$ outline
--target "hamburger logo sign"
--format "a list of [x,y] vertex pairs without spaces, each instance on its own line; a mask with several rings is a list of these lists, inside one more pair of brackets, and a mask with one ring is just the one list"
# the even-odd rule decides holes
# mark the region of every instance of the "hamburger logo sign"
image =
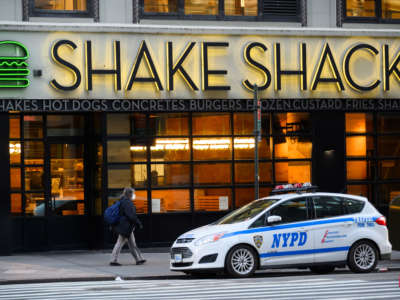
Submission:
[[28,78],[26,78],[29,74],[28,64],[26,61],[29,56],[28,50],[22,43],[14,41],[0,41],[0,88],[24,88],[28,86],[30,82]]

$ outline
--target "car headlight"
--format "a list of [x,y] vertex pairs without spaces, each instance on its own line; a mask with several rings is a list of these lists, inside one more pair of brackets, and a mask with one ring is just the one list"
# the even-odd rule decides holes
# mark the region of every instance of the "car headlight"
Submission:
[[216,233],[208,235],[207,235],[195,241],[194,245],[196,246],[200,246],[206,244],[218,241],[221,237],[227,233],[228,232],[218,232],[220,233]]

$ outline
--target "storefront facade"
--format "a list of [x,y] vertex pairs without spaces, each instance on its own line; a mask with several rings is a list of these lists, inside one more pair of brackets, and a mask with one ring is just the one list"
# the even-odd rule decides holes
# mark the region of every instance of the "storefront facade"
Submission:
[[[53,25],[51,30],[39,24],[2,26],[3,43],[0,47],[0,60],[10,66],[17,60],[16,75],[9,70],[0,90],[2,177],[1,189],[3,193],[1,221],[5,228],[3,244],[7,252],[61,249],[109,248],[113,238],[102,219],[103,210],[117,199],[123,187],[132,185],[137,191],[136,207],[145,229],[137,233],[141,246],[167,246],[180,234],[194,227],[209,223],[254,199],[254,153],[255,141],[253,131],[254,85],[258,85],[262,111],[259,151],[260,197],[266,196],[277,183],[313,182],[323,191],[352,193],[365,195],[384,215],[388,217],[390,202],[400,194],[400,101],[398,97],[400,89],[400,45],[397,31],[356,31],[291,29],[283,30],[224,28],[212,30],[199,27],[103,26]],[[392,229],[392,236],[400,229]]]

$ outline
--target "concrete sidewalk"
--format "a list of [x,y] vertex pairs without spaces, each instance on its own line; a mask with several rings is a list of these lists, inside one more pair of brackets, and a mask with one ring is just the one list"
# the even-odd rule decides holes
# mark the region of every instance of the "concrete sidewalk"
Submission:
[[[119,260],[122,266],[109,266],[110,251],[77,251],[49,252],[22,254],[17,254],[10,256],[4,256],[0,257],[0,284],[36,282],[70,281],[91,280],[114,280],[118,277],[125,279],[162,278],[181,277],[184,273],[169,271],[169,254],[167,248],[143,249],[143,255],[147,262],[143,265],[136,266],[129,252],[122,253]],[[383,271],[400,271],[400,251],[392,251],[392,261],[380,261],[377,268]],[[269,270],[268,272],[289,272],[298,270]]]

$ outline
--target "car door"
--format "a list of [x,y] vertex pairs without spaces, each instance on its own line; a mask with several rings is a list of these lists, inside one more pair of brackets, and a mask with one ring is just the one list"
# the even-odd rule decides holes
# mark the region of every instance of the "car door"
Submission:
[[345,261],[347,257],[347,252],[349,248],[348,240],[349,234],[354,228],[354,222],[353,218],[345,215],[344,199],[342,197],[331,195],[318,195],[311,197],[314,208],[314,224],[311,228],[314,242],[315,260],[316,263],[323,262]]
[[[281,203],[267,212],[264,218],[270,216],[280,216],[282,221],[271,224],[267,224],[255,231],[254,238],[256,246],[259,248],[260,257],[262,266],[270,266],[309,263],[313,262],[313,258],[312,249],[313,245],[312,236],[309,234],[308,229],[305,225],[310,217],[307,205],[307,197],[301,197],[287,200]],[[260,224],[260,219],[257,223]]]

